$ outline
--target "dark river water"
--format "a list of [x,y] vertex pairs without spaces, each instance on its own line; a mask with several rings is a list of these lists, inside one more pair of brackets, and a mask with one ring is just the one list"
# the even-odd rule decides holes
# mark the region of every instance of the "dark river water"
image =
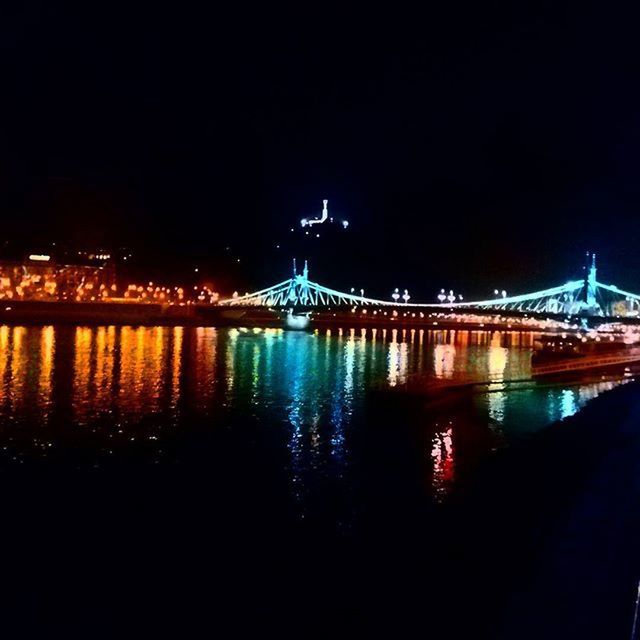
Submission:
[[441,494],[460,470],[455,444],[470,429],[485,433],[476,446],[489,449],[509,443],[579,411],[589,400],[624,381],[619,377],[539,384],[529,383],[532,335],[519,333],[351,329],[313,333],[205,328],[127,327],[0,327],[0,333],[0,442],[4,464],[21,463],[27,458],[50,458],[62,453],[78,464],[102,465],[132,453],[152,457],[156,463],[172,461],[163,441],[194,425],[214,431],[238,420],[253,423],[269,447],[281,449],[275,461],[290,478],[292,495],[300,497],[306,484],[325,477],[339,478],[349,467],[371,390],[396,389],[417,373],[427,386],[430,380],[489,380],[493,383],[464,402],[433,410],[421,405],[411,419],[432,445],[428,458],[433,467],[434,491]]
[[[523,333],[348,329],[313,333],[234,329],[144,327],[0,327],[0,470],[18,487],[38,484],[15,495],[14,509],[31,533],[62,521],[75,530],[91,522],[97,547],[104,551],[130,527],[151,541],[161,534],[197,550],[198,563],[213,562],[207,555],[216,548],[216,570],[237,579],[236,565],[220,567],[242,549],[244,571],[296,575],[298,566],[325,572],[317,584],[331,584],[337,600],[353,597],[337,568],[352,560],[351,548],[373,549],[384,538],[397,545],[425,508],[437,508],[473,479],[476,468],[493,453],[579,411],[593,398],[627,381],[624,375],[543,384],[528,382],[533,336]],[[427,387],[432,380],[490,379],[491,385],[454,402],[431,403],[417,395],[408,398],[392,392],[417,375]],[[262,599],[266,582],[252,579],[250,597],[245,586],[237,586],[246,602]],[[138,552],[122,548],[120,556],[139,562]],[[59,543],[76,551],[65,528]],[[35,498],[43,502],[26,516],[22,511]],[[270,555],[281,558],[279,566],[263,567]],[[327,606],[327,591],[315,595]],[[61,495],[74,496],[54,508]],[[60,476],[69,477],[68,485],[60,486]],[[422,545],[407,535],[406,544]],[[163,547],[158,557],[171,557]]]

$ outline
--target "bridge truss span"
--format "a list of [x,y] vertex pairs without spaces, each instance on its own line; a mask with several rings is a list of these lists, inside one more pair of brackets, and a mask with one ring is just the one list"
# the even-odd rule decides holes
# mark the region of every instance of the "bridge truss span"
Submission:
[[595,255],[584,279],[570,281],[562,285],[521,295],[496,297],[491,299],[432,303],[414,303],[384,300],[339,291],[309,280],[306,261],[302,274],[297,273],[294,260],[292,277],[268,288],[219,301],[219,305],[228,306],[282,308],[323,308],[371,306],[422,309],[433,311],[456,311],[460,313],[478,311],[514,312],[518,313],[605,316],[637,316],[640,312],[640,296],[596,280]]
[[308,279],[308,266],[306,262],[302,274],[297,274],[294,261],[294,271],[292,277],[271,287],[251,293],[222,300],[218,304],[225,306],[269,307],[327,307],[376,305],[377,306],[396,306],[393,302],[374,299],[338,291],[314,282]]
[[522,295],[503,297],[471,302],[456,302],[452,304],[443,304],[442,307],[512,311],[538,313],[570,313],[579,299],[579,295],[585,285],[583,279],[569,282],[563,285]]

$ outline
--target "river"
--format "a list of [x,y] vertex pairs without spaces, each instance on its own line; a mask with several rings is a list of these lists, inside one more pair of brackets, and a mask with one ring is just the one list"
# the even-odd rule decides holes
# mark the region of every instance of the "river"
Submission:
[[[239,562],[247,572],[280,573],[311,588],[329,584],[337,602],[352,597],[345,584],[364,585],[344,568],[357,556],[387,540],[391,549],[404,544],[416,558],[424,538],[406,530],[423,531],[458,490],[472,484],[477,469],[494,454],[581,410],[592,399],[628,381],[629,373],[550,383],[528,382],[533,338],[530,333],[351,329],[313,332],[167,327],[0,326],[0,470],[13,484],[6,512],[26,528],[12,544],[23,545],[35,531],[51,531],[51,522],[66,522],[57,543],[73,555],[79,549],[70,532],[93,522],[92,535],[77,544],[104,551],[118,540],[120,562],[137,562],[149,552],[149,545],[134,551],[125,545],[122,530],[142,532],[156,555],[146,560],[155,572],[157,556],[176,569],[174,556],[154,546],[158,537],[192,547],[198,563],[214,562],[208,555],[216,550],[215,570],[236,580]],[[421,380],[487,379],[491,384],[461,401],[432,406],[419,397],[405,401],[397,389],[417,375]],[[237,560],[222,570],[221,547]],[[288,595],[302,608],[310,604],[296,590]],[[252,576],[252,589],[270,591],[265,581]],[[311,587],[308,570],[321,571]],[[243,593],[244,602],[253,602],[257,592]],[[313,593],[327,606],[327,591]],[[84,560],[72,565],[83,572]],[[298,562],[307,567],[300,578]],[[43,544],[39,537],[29,551]]]
[[558,420],[574,414],[591,399],[625,381],[623,376],[602,377],[545,384],[517,382],[529,378],[533,335],[526,333],[495,332],[351,329],[311,333],[265,330],[147,327],[0,327],[0,426],[1,462],[8,464],[65,454],[71,464],[109,465],[135,454],[158,463],[172,462],[165,441],[180,431],[215,429],[240,421],[251,426],[270,450],[279,449],[272,463],[289,477],[292,495],[300,499],[305,487],[329,478],[340,480],[352,464],[352,455],[369,401],[369,390],[395,389],[416,374],[427,380],[481,379],[492,380],[485,392],[472,394],[471,404],[456,405],[435,411],[421,410],[410,418],[432,444],[433,491],[440,494],[464,471],[456,457],[456,440],[463,446],[469,429],[484,434],[475,443],[483,452],[529,435]]

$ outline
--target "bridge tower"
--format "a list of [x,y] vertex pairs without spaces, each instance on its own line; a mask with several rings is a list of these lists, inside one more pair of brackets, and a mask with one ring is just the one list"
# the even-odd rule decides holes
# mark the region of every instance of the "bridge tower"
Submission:
[[596,264],[596,256],[595,251],[592,255],[592,259],[591,264],[588,271],[587,282],[587,305],[590,307],[594,307],[597,305],[596,296],[597,285],[596,276],[597,271]]
[[[587,254],[587,260],[585,281],[584,286],[585,298],[583,303],[587,311],[592,314],[600,314],[602,310],[600,308],[596,295],[598,285],[596,277],[597,273],[596,260],[596,253]],[[589,255],[591,259],[589,263]]]

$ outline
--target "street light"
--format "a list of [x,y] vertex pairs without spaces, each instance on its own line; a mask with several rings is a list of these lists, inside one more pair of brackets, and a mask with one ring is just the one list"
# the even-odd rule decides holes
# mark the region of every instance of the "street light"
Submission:
[[451,290],[450,289],[449,294],[447,297],[447,301],[448,299],[449,303],[453,303],[455,301],[456,297],[453,292],[453,290]]
[[391,296],[396,303],[397,303],[398,300],[400,296],[398,288],[395,288],[394,291]]
[[446,296],[445,289],[441,289],[439,295],[438,293],[437,299],[442,303],[446,300]]
[[402,296],[403,299],[405,304],[407,304],[410,298],[410,296],[407,289],[406,290],[405,288],[404,293]]

